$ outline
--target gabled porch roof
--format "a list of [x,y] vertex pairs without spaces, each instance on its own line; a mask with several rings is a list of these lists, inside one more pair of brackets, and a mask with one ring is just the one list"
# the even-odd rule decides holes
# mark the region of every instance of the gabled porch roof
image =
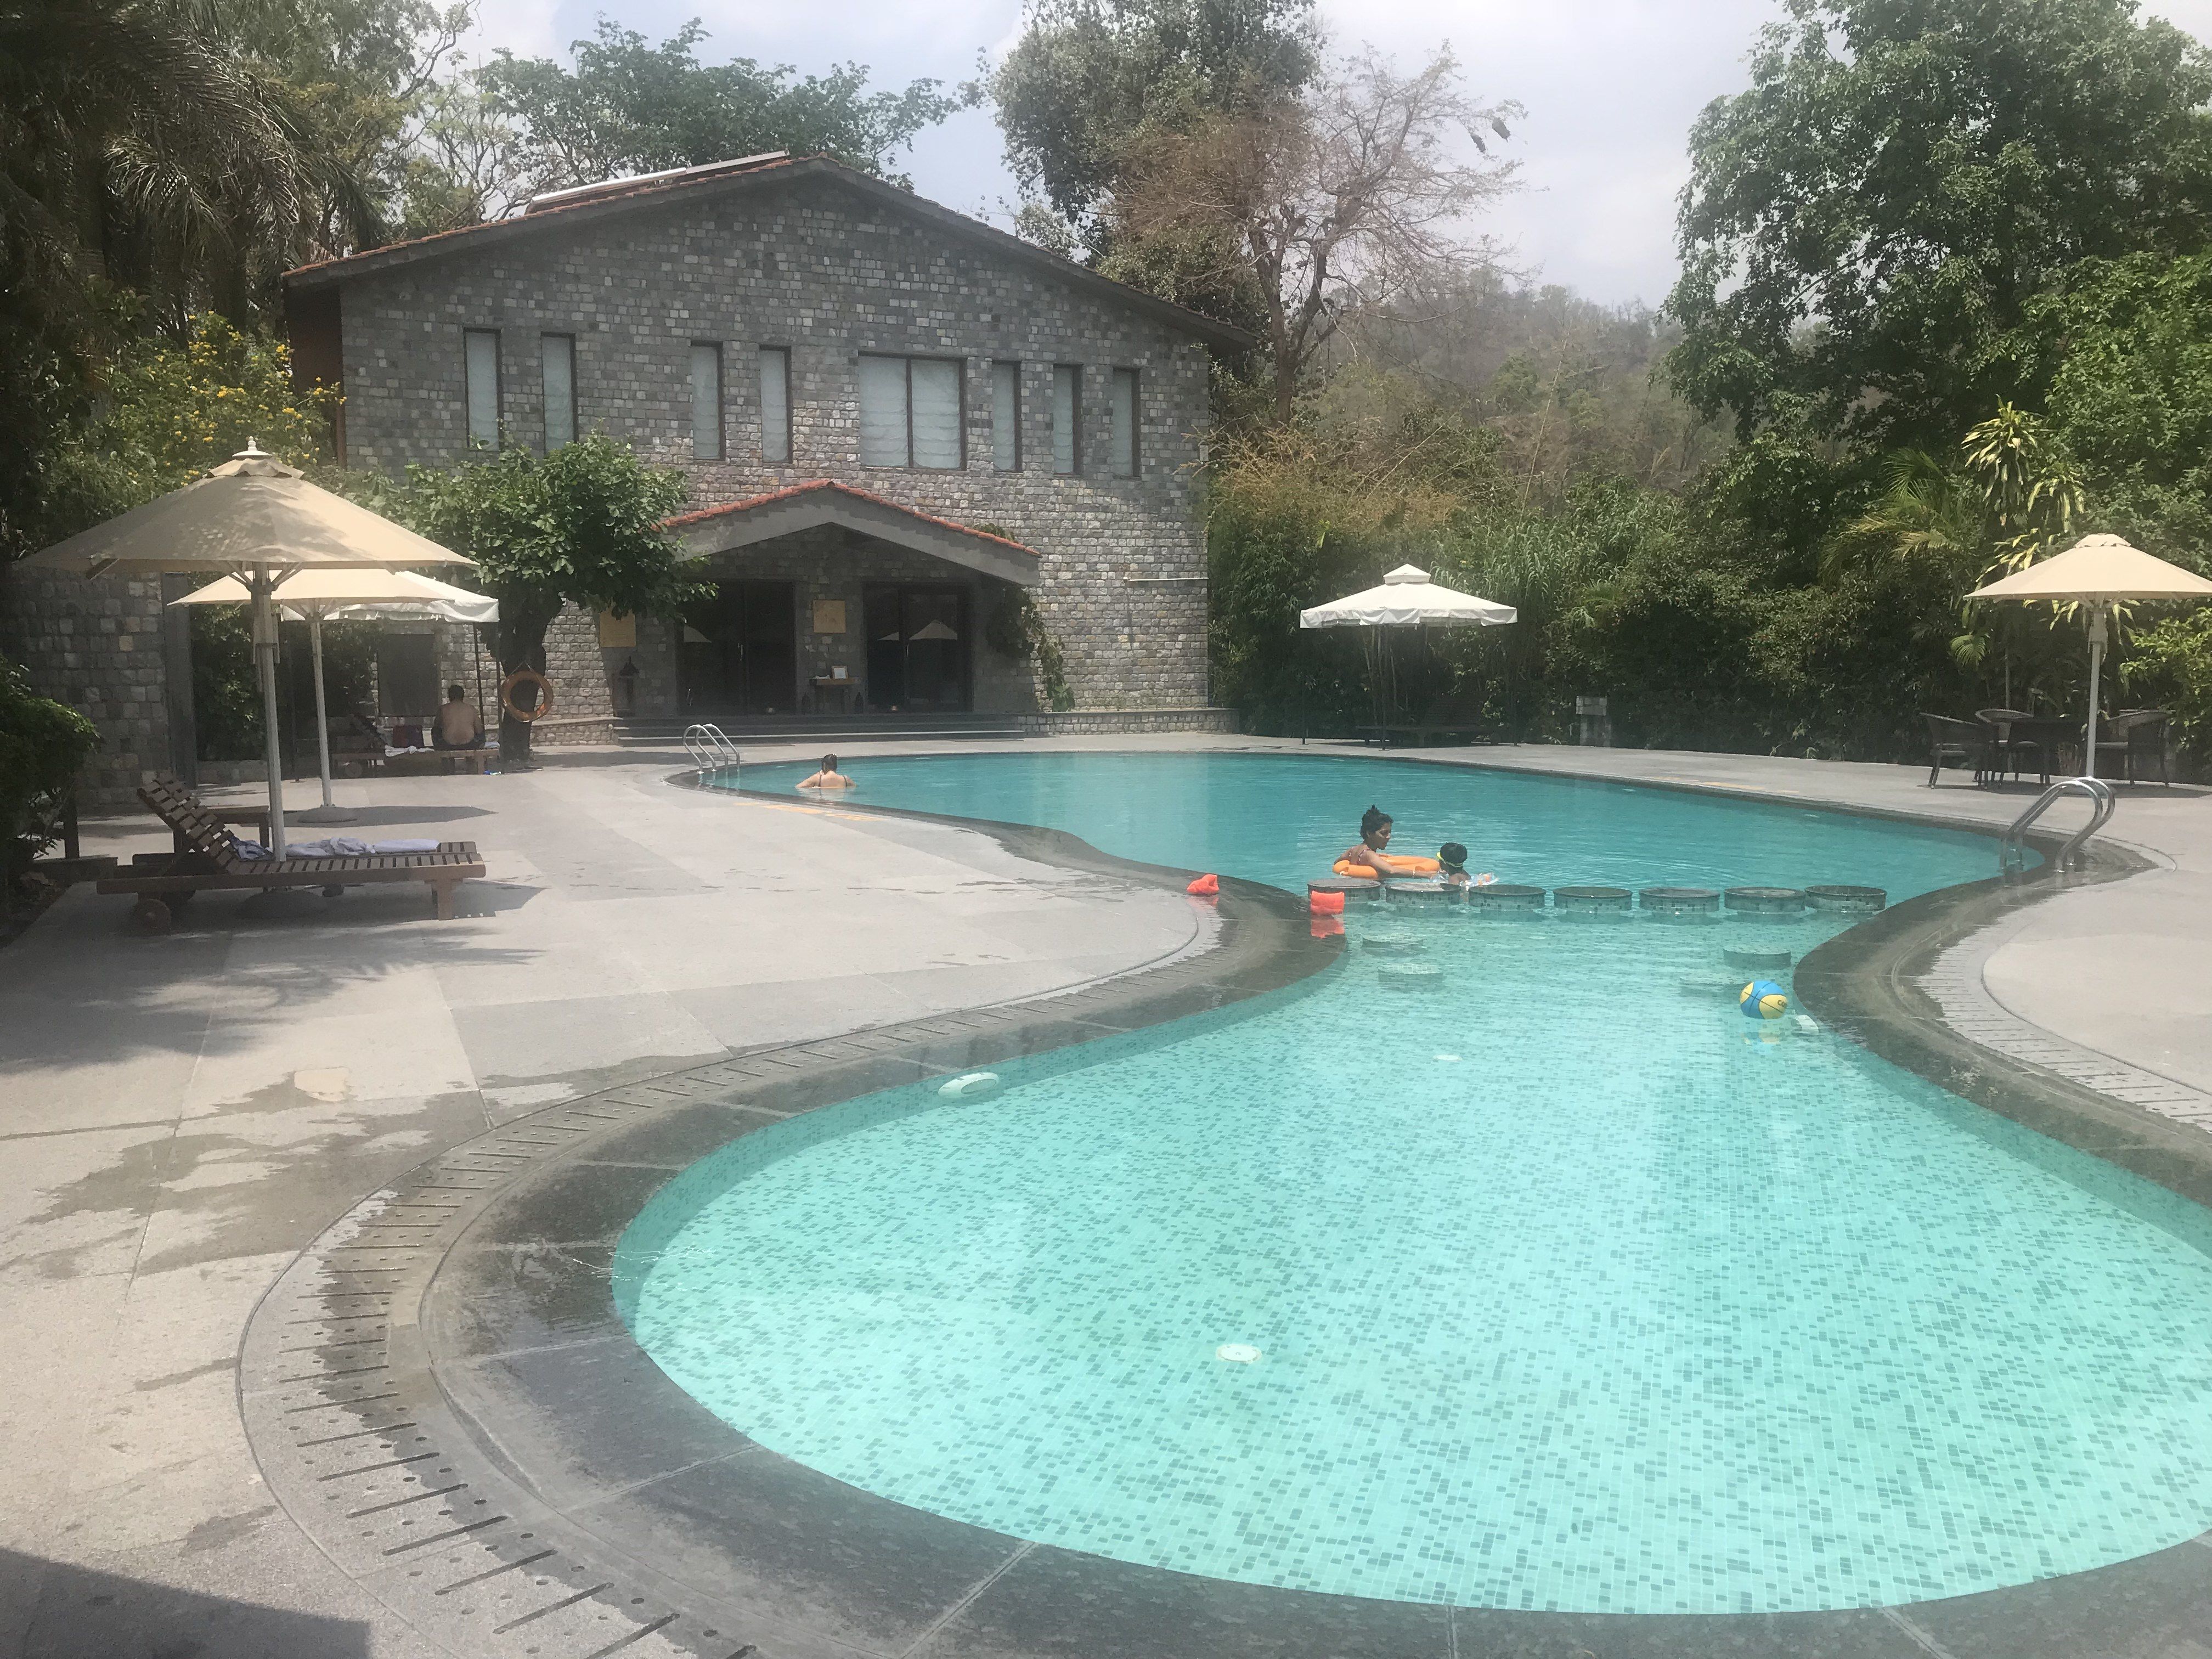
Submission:
[[665,526],[683,540],[686,557],[698,557],[731,550],[823,524],[835,525],[1024,586],[1035,586],[1040,580],[1040,555],[1019,543],[903,506],[864,490],[829,479],[817,479],[757,496],[670,519]]

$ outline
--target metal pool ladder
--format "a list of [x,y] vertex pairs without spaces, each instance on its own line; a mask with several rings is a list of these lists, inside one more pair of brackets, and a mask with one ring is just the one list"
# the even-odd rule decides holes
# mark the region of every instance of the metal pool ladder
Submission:
[[2059,780],[2048,787],[2011,824],[2000,842],[2000,871],[2006,882],[2018,881],[2027,869],[2026,834],[2049,807],[2063,796],[2076,795],[2092,801],[2091,819],[2067,840],[2058,853],[2055,866],[2062,872],[2087,862],[2081,850],[2086,843],[2111,820],[2116,807],[2116,798],[2110,786],[2099,778],[2085,776]]
[[700,770],[702,778],[726,769],[733,771],[740,765],[741,755],[735,743],[714,723],[695,723],[688,726],[682,738],[687,753]]

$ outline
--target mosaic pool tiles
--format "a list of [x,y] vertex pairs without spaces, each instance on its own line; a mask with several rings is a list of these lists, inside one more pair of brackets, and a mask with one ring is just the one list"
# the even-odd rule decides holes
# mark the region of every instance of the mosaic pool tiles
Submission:
[[[618,1288],[641,1341],[678,1382],[742,1431],[830,1475],[902,1502],[1024,1538],[1215,1577],[1384,1598],[1530,1609],[1713,1614],[1900,1603],[2079,1571],[2181,1541],[2212,1525],[2212,1273],[2199,1212],[2166,1193],[1915,1083],[1826,1035],[1744,1020],[1726,994],[1723,944],[1802,952],[1838,922],[1620,923],[1395,915],[1350,924],[1419,933],[1445,983],[1431,994],[1383,989],[1381,957],[1354,949],[1325,992],[1176,1043],[1155,1035],[1120,1044],[1115,1057],[957,1105],[901,1091],[791,1121],[694,1168],[625,1239]],[[1224,1342],[1261,1349],[1251,1364],[1216,1358]]]
[[[1823,1035],[1738,1015],[1723,948],[1804,952],[1847,918],[1486,920],[1398,909],[1347,917],[1354,950],[1314,994],[1246,1019],[1200,1019],[1007,1067],[1007,1093],[951,1107],[899,1091],[793,1120],[694,1166],[629,1231],[617,1263],[617,1304],[670,1375],[735,1426],[812,1467],[890,1498],[1024,1537],[1199,1574],[1373,1596],[1561,1611],[1733,1613],[1894,1603],[2019,1583],[2142,1554],[2212,1527],[2212,1261],[2202,1211],[1906,1077]],[[1991,872],[1986,839],[1779,805],[1396,763],[1241,756],[1016,755],[868,762],[862,799],[1069,830],[1118,855],[1273,881],[1294,891],[1345,845],[1369,800],[1397,813],[1400,851],[1460,838],[1508,882],[1711,886],[1873,883],[1898,898]],[[1375,929],[1419,931],[1433,985],[1395,989],[1383,975],[1409,960],[1356,948]],[[1261,1349],[1250,1364],[1218,1358],[1224,1343]],[[751,768],[748,787],[797,780]]]

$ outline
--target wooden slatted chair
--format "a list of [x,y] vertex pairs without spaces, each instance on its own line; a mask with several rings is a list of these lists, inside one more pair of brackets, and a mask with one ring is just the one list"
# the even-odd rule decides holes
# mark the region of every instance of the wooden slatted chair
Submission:
[[198,891],[319,888],[333,897],[349,886],[402,883],[421,883],[432,888],[436,917],[449,920],[454,915],[453,894],[460,881],[485,876],[485,867],[473,842],[444,842],[434,852],[330,858],[247,859],[222,819],[174,781],[161,777],[137,792],[140,799],[173,831],[178,849],[167,854],[142,855],[129,867],[99,881],[98,892],[135,895],[139,901],[131,914],[141,931],[159,934],[170,927],[173,912]]

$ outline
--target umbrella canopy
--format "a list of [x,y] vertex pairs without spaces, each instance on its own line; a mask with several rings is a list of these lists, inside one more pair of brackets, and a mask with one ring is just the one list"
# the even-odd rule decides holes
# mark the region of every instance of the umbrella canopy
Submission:
[[1429,573],[1408,563],[1387,573],[1382,584],[1322,605],[1303,610],[1300,621],[1302,629],[1349,626],[1409,626],[1423,624],[1498,626],[1514,623],[1518,614],[1514,608],[1431,583]]
[[203,477],[25,559],[21,564],[85,575],[250,571],[252,568],[467,566],[474,562],[378,514],[309,483],[301,473],[252,446]]
[[275,660],[277,641],[272,596],[280,573],[305,567],[467,566],[473,562],[307,481],[300,471],[276,460],[249,439],[248,447],[200,479],[21,561],[22,567],[58,570],[82,576],[230,573],[240,577],[252,607],[252,632],[264,704],[270,851],[281,858],[284,844],[281,760],[277,736]]
[[1968,599],[2002,599],[2095,604],[2163,599],[2212,597],[2212,580],[2142,551],[2116,535],[2096,534],[2083,538],[2070,549],[1971,592]]
[[[305,620],[311,615],[343,620],[433,619],[486,624],[498,620],[498,600],[410,571],[374,568],[310,567],[281,577],[272,597],[292,620]],[[174,605],[240,604],[252,599],[245,582],[227,576],[171,603]]]
[[[322,565],[293,570],[276,581],[273,598],[288,619],[308,622],[313,664],[322,805],[301,815],[304,821],[323,823],[351,822],[354,816],[337,807],[332,799],[321,623],[329,617],[345,620],[399,619],[441,619],[471,623],[496,622],[498,601],[411,572],[374,567],[356,568]],[[234,577],[225,577],[171,603],[178,605],[248,603],[253,597],[246,584]]]
[[2131,601],[2212,597],[2212,581],[2140,550],[2114,534],[2086,535],[2069,550],[1970,592],[1967,599],[2083,604],[2089,608],[2087,638],[2090,658],[2089,702],[2085,727],[2085,772],[2094,775],[2101,661],[2107,641],[2107,610],[2112,604]]

